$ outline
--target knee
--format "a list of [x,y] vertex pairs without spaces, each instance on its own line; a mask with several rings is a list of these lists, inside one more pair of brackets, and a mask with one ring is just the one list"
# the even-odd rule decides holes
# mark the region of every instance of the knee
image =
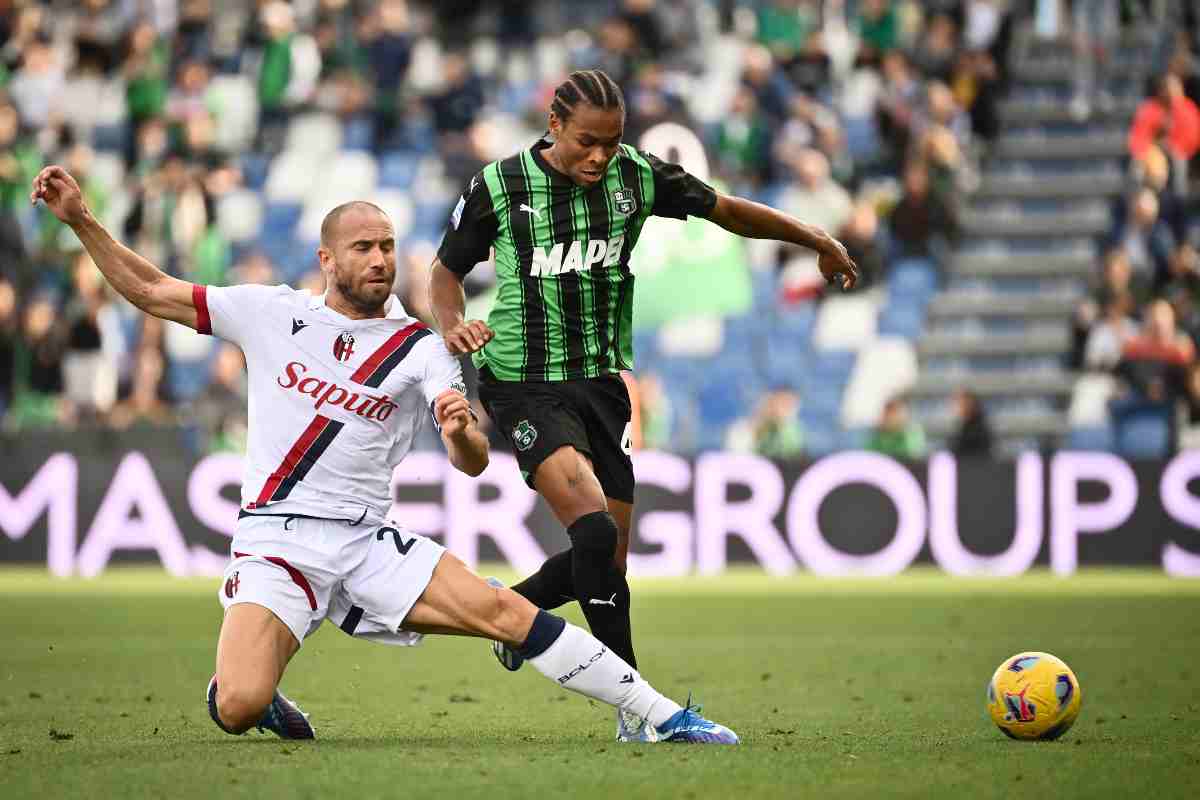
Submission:
[[226,728],[234,733],[242,733],[260,721],[273,698],[273,687],[248,685],[228,680],[218,681],[217,698],[217,712]]
[[575,550],[584,561],[607,566],[613,563],[618,551],[619,530],[611,514],[605,510],[582,515],[568,528],[568,535]]

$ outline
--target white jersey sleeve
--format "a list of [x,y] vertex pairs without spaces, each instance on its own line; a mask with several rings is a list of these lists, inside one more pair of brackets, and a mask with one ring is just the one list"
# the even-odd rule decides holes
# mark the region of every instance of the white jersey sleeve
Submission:
[[257,324],[262,323],[262,307],[274,299],[292,292],[291,288],[285,285],[272,286],[253,284],[220,287],[195,284],[193,291],[193,300],[197,311],[199,332],[217,336],[241,346],[252,334]]
[[425,350],[424,369],[422,380],[422,389],[427,406],[433,416],[435,428],[440,431],[433,409],[436,398],[450,388],[465,395],[466,389],[459,361],[449,353],[442,338],[437,335],[425,337],[427,338],[418,345]]

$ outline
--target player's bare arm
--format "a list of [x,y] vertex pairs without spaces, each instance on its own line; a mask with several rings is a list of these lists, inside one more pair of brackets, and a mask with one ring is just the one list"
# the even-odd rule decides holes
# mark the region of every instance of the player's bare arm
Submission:
[[429,285],[431,310],[448,350],[455,355],[465,355],[480,351],[495,335],[483,320],[465,320],[465,295],[461,278],[435,258],[432,266]]
[[812,249],[818,253],[818,265],[827,282],[833,282],[839,274],[843,277],[842,288],[849,291],[856,285],[859,274],[857,267],[841,243],[821,228],[803,223],[791,216],[763,204],[735,196],[718,193],[716,205],[709,216],[710,220],[728,231],[744,237],[783,241]]
[[489,445],[486,437],[479,429],[466,397],[456,390],[448,389],[436,398],[434,406],[435,415],[441,428],[441,436],[453,467],[466,474],[475,477],[482,473],[489,463]]
[[153,264],[116,240],[94,216],[84,201],[78,182],[61,166],[47,166],[34,179],[30,199],[33,204],[41,200],[59,220],[71,227],[90,256],[113,288],[137,307],[154,316],[196,328],[197,316],[193,301],[193,285],[165,274]]

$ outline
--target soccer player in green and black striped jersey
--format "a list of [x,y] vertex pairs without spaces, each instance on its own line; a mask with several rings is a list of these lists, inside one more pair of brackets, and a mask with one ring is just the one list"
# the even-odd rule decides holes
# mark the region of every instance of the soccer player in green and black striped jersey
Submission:
[[[648,216],[701,216],[740,236],[781,240],[815,249],[824,278],[853,289],[858,272],[842,245],[825,232],[761,204],[717,192],[679,167],[622,143],[625,114],[622,92],[604,72],[575,71],[556,90],[549,114],[549,136],[520,153],[490,164],[474,177],[455,208],[431,273],[432,310],[451,353],[472,354],[480,373],[480,398],[496,425],[510,437],[525,480],[544,497],[566,530],[572,545],[512,589],[545,610],[578,600],[595,637],[635,667],[625,569],[633,506],[634,482],[630,452],[630,400],[619,372],[633,368],[632,323],[634,280],[628,262]],[[493,252],[499,292],[487,322],[466,319],[462,277]],[[629,741],[654,737],[652,728],[618,716],[618,738]],[[520,663],[501,646],[496,653],[511,670]]]

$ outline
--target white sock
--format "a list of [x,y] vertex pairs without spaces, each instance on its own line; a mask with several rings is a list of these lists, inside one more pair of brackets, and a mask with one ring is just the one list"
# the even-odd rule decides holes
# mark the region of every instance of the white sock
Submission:
[[601,701],[644,718],[656,727],[660,725],[680,710],[681,706],[659,693],[632,667],[585,630],[568,623],[558,638],[541,654],[528,660],[537,670],[564,688]]

